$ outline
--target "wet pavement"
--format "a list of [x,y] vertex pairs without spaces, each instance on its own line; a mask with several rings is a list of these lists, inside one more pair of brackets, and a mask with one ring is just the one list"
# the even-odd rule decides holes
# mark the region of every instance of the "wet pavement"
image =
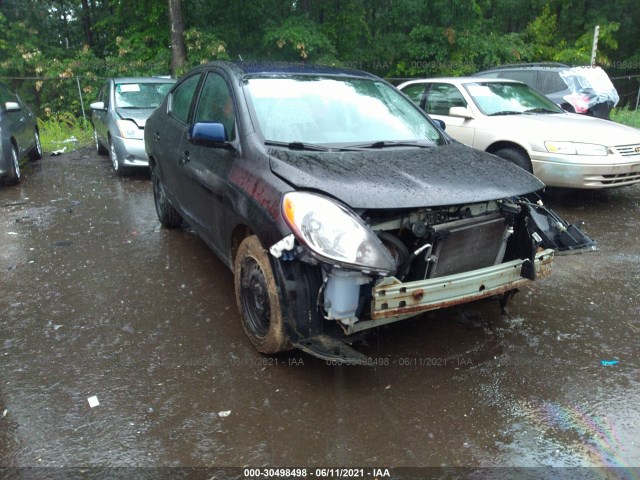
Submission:
[[149,178],[143,175],[120,179],[111,172],[106,158],[85,150],[27,164],[21,186],[0,188],[0,466],[100,466],[175,467],[274,466],[475,467],[514,466],[615,467],[638,479],[640,463],[640,186],[604,192],[555,192],[545,200],[567,221],[585,220],[585,231],[600,243],[598,253],[557,257],[552,276],[518,293],[503,316],[495,300],[426,315],[375,330],[368,335],[365,351],[378,365],[370,367],[332,366],[298,351],[271,358],[258,355],[243,334],[234,300],[232,275],[188,228],[171,231],[160,228],[155,214]]

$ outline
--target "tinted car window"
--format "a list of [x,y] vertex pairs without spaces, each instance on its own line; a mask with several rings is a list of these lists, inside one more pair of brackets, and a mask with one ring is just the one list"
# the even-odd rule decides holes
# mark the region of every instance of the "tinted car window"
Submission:
[[420,106],[423,95],[425,88],[425,84],[413,84],[408,86],[402,90],[412,101]]
[[104,103],[105,107],[107,107],[109,103],[109,97],[107,93],[109,88],[109,84],[105,83],[101,88],[99,92],[96,100],[98,101],[102,101]]
[[3,104],[7,102],[13,102],[17,101],[14,94],[11,91],[8,87],[2,84],[0,84],[0,102]]
[[170,111],[172,116],[185,123],[187,123],[190,109],[194,94],[200,79],[201,75],[199,74],[186,79],[172,94]]
[[537,88],[537,72],[530,70],[510,70],[499,73],[499,78],[504,78],[516,80],[520,81],[534,88]]
[[195,122],[211,122],[222,123],[225,127],[229,139],[235,138],[235,111],[232,98],[224,78],[217,74],[213,73],[209,73],[204,83],[195,115]]
[[427,98],[426,109],[427,113],[438,115],[449,115],[449,109],[452,107],[466,107],[466,102],[459,91],[455,86],[447,84],[433,84],[428,93]]
[[547,94],[560,91],[567,89],[567,86],[563,79],[560,76],[558,72],[548,71],[542,71],[538,73],[538,84],[537,89],[543,93]]

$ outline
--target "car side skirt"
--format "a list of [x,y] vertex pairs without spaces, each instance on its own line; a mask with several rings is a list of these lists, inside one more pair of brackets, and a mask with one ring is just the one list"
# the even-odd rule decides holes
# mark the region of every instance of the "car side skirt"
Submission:
[[[357,322],[350,326],[345,326],[345,332],[349,334],[409,318],[424,312],[452,306],[502,294],[519,288],[532,281],[521,276],[522,265],[529,259],[519,259],[472,271],[436,278],[403,283],[395,277],[386,278],[372,289],[371,319]],[[536,254],[534,264],[536,279],[548,276],[551,272],[554,256],[554,250],[546,249]]]

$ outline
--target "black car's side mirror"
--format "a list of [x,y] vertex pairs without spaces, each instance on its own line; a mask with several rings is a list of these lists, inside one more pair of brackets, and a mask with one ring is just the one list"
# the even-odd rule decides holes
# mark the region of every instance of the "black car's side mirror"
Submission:
[[229,148],[228,137],[226,129],[224,125],[220,123],[208,122],[199,122],[194,124],[189,128],[188,139],[192,144],[203,146],[218,148]]

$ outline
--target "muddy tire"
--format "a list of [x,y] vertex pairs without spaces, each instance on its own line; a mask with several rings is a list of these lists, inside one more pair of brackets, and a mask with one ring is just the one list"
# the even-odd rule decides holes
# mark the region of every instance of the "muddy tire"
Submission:
[[39,133],[36,129],[34,135],[34,146],[29,153],[29,159],[33,161],[41,159],[43,154],[42,149]]
[[109,151],[100,143],[98,139],[97,132],[94,127],[93,138],[94,136],[94,141],[96,152],[99,155],[106,155]]
[[3,182],[6,186],[19,184],[21,180],[20,168],[18,154],[16,146],[12,144],[10,154],[10,163],[8,173],[3,179]]
[[528,156],[523,152],[519,150],[512,148],[505,148],[493,152],[493,154],[504,159],[509,161],[530,173],[533,173],[531,162]]
[[273,273],[268,254],[261,245],[257,237],[253,235],[244,239],[240,245],[234,261],[234,280],[237,303],[244,331],[258,351],[267,354],[273,354],[291,349],[292,347],[286,335],[278,288]]
[[110,137],[108,141],[109,147],[109,154],[113,169],[117,176],[127,176],[129,173],[129,169],[120,164],[118,159],[117,154],[115,147],[111,138]]
[[166,228],[175,228],[180,226],[183,221],[182,217],[172,205],[167,197],[159,175],[158,167],[153,169],[151,176],[153,189],[154,202],[158,218],[162,226]]

